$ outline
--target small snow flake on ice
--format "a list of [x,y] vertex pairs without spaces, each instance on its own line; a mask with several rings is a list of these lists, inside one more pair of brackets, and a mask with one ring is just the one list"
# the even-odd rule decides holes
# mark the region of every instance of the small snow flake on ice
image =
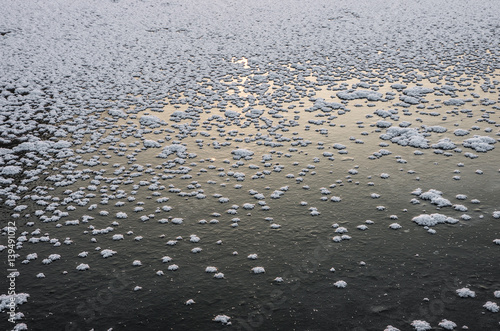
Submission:
[[474,297],[476,296],[475,292],[471,290],[468,288],[460,288],[462,289],[457,289],[456,292],[459,296],[464,298],[469,297]]
[[61,257],[61,255],[57,254],[50,254],[48,257],[48,259],[52,260],[50,261],[55,261],[60,259]]
[[251,159],[251,156],[255,153],[251,151],[246,149],[237,149],[235,150],[234,150],[230,153],[233,155],[233,159],[238,160],[239,160],[242,158],[246,159],[247,160]]
[[311,207],[310,209],[309,207],[310,213],[313,216],[317,216],[321,214],[317,209],[316,207]]
[[432,328],[428,322],[421,320],[413,320],[411,324],[414,328],[417,331],[426,331],[432,329]]
[[340,242],[342,241],[342,237],[340,236],[335,236],[331,239],[335,242]]
[[174,224],[182,224],[183,222],[183,218],[174,218],[170,221]]
[[487,301],[483,306],[483,307],[492,312],[495,313],[499,312],[500,308],[497,303],[491,301]]
[[[439,207],[443,207],[450,206],[452,205],[450,201],[449,200],[442,197],[443,192],[433,189],[431,189],[428,191],[420,194],[419,197],[424,200],[430,200],[431,204],[433,204]],[[417,190],[413,192],[418,192],[419,188]]]
[[337,233],[341,233],[340,234],[348,232],[348,230],[344,227],[339,227],[337,228],[336,228],[335,232]]
[[105,258],[107,258],[112,256],[117,253],[117,252],[110,249],[105,249],[101,251],[101,255]]
[[229,316],[225,315],[217,315],[213,320],[213,321],[222,323],[224,325],[231,325],[230,318]]
[[120,219],[124,219],[128,217],[126,213],[124,212],[118,212],[117,214],[116,212],[116,217]]
[[445,319],[443,319],[438,325],[447,330],[453,330],[456,326],[457,328],[457,324],[449,320]]
[[0,175],[11,176],[16,175],[22,172],[22,168],[20,166],[16,166],[10,165],[9,166],[5,166],[1,168]]
[[472,138],[467,139],[462,142],[462,144],[464,147],[473,149],[477,152],[487,152],[493,149],[494,149],[493,143],[494,145],[497,141],[491,137],[485,136],[474,135],[474,137]]
[[412,221],[422,226],[434,226],[438,224],[442,224],[446,223],[453,224],[460,222],[457,219],[440,214],[436,213],[432,214],[422,214],[418,216],[412,218]]
[[80,263],[82,264],[79,264],[76,268],[76,269],[81,271],[88,270],[90,268],[88,264]]
[[[21,331],[28,330],[28,326],[24,323],[17,323],[12,330],[13,331]],[[21,314],[21,316],[24,317],[24,313],[16,313],[16,316],[20,316],[18,315]],[[21,318],[21,317],[17,318],[17,317],[13,319],[17,319]]]
[[333,284],[338,288],[344,288],[348,285],[347,284],[345,281],[341,280],[338,281]]
[[247,203],[246,202],[243,206],[244,209],[249,210],[254,209],[255,205],[256,204]]
[[6,308],[15,307],[18,305],[21,305],[26,302],[30,295],[25,293],[16,293],[18,294],[8,295],[4,294],[0,295],[0,312],[3,312]]

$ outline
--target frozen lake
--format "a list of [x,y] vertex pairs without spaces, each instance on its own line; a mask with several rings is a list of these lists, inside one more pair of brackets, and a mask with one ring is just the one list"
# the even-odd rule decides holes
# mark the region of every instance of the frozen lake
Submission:
[[490,0],[479,3],[436,1],[377,1],[362,3],[320,1],[309,4],[297,1],[240,3],[232,1],[50,1],[3,2],[0,20],[0,154],[1,275],[9,280],[0,290],[0,328],[7,330],[448,330],[494,330],[500,328],[500,155],[498,151],[500,90],[498,3]]

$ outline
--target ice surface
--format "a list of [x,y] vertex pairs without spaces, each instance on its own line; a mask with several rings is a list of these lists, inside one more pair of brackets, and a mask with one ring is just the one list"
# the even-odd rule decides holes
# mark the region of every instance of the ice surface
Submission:
[[[153,326],[161,319],[188,328],[211,329],[211,317],[231,310],[236,328],[273,329],[321,329],[335,318],[344,329],[366,328],[383,329],[387,324],[427,317],[423,314],[407,317],[421,306],[413,283],[401,281],[421,258],[433,280],[423,287],[431,298],[435,284],[447,282],[440,269],[450,271],[462,286],[480,287],[491,296],[493,291],[486,271],[476,266],[487,265],[494,272],[494,254],[500,242],[494,231],[500,214],[495,203],[498,157],[494,149],[499,138],[497,4],[491,0],[473,3],[457,0],[451,5],[437,1],[318,2],[305,5],[297,1],[232,3],[216,0],[202,5],[195,1],[49,1],[11,2],[1,7],[0,24],[0,202],[6,220],[17,222],[14,245],[22,288],[33,295],[28,321],[37,321],[41,330],[71,321],[76,328],[103,329],[132,324],[126,315],[121,321],[109,306],[117,302],[133,302],[131,309],[158,312],[147,315]],[[100,274],[119,275],[118,270],[127,272],[127,285],[113,293],[113,302],[98,308],[100,319],[86,320],[81,316],[52,315],[51,306],[43,304],[42,296],[50,292],[52,301],[78,313],[78,303],[88,303],[94,289],[108,288]],[[443,329],[452,325],[442,317],[466,321],[472,328],[497,322],[488,311],[477,307],[460,313],[445,301],[441,316],[434,314],[427,319]],[[293,322],[280,314],[300,303],[316,302],[320,313],[297,315]],[[333,284],[332,275],[351,278],[349,289],[333,296],[322,290]],[[272,285],[288,293],[292,284],[294,294],[267,315],[266,302],[275,303]],[[359,291],[361,285],[374,290],[386,286],[379,270],[388,270],[399,291]],[[352,307],[365,312],[391,311],[370,322],[364,314],[350,320]],[[213,263],[226,273],[227,279],[215,279],[202,268]],[[71,294],[77,284],[80,301],[63,298],[62,283]],[[257,255],[267,274],[255,276],[252,261]],[[288,277],[287,268],[308,274],[307,280]],[[455,224],[431,237],[437,224]],[[161,311],[161,298],[169,298],[173,306]],[[260,312],[254,321],[245,320],[255,307]],[[320,307],[344,307],[325,315]],[[416,180],[422,188],[407,198]],[[412,222],[424,227],[428,233],[412,230]],[[0,254],[11,256],[10,248],[1,244]],[[405,306],[391,305],[405,297]],[[325,266],[337,266],[333,275]],[[213,319],[229,324],[228,317]],[[459,259],[442,259],[459,253]],[[7,239],[8,227],[0,232]],[[367,271],[370,281],[361,281]]]

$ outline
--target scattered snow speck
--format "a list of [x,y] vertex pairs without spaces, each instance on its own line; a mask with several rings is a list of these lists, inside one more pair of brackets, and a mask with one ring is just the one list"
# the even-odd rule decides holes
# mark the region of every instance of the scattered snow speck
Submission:
[[0,175],[10,176],[15,175],[16,175],[22,172],[23,169],[19,166],[15,166],[9,165],[10,166],[5,166],[1,168]]
[[417,331],[426,331],[432,329],[432,328],[428,322],[420,320],[413,320],[411,324],[414,328]]
[[117,253],[117,252],[110,249],[105,249],[101,251],[101,255],[105,258],[110,257]]
[[475,292],[471,290],[468,288],[460,288],[462,289],[457,289],[456,292],[459,296],[464,298],[469,297],[474,297],[476,296]]
[[438,325],[447,330],[453,330],[456,326],[457,328],[457,324],[449,320],[445,319],[443,319]]
[[492,312],[495,313],[499,312],[500,308],[497,303],[491,301],[487,301],[483,306],[483,307]]
[[7,307],[7,309],[11,306],[11,302],[15,305],[13,306],[21,305],[26,302],[30,295],[26,293],[16,293],[18,294],[7,295],[9,294],[4,294],[0,295],[0,312],[3,312]]
[[438,224],[443,224],[445,223],[454,224],[458,222],[458,220],[454,218],[446,216],[442,214],[436,213],[432,214],[422,214],[418,216],[412,218],[412,221],[422,226],[434,226]]
[[116,217],[120,219],[125,219],[129,216],[124,212],[118,212],[117,214],[116,212]]
[[220,322],[225,325],[231,325],[230,318],[229,316],[225,315],[217,315],[213,320],[213,321],[218,322]]
[[348,285],[347,284],[345,281],[341,280],[338,281],[333,284],[338,288],[344,288]]
[[88,264],[80,263],[82,264],[80,264],[75,268],[78,270],[82,271],[86,270],[90,268]]

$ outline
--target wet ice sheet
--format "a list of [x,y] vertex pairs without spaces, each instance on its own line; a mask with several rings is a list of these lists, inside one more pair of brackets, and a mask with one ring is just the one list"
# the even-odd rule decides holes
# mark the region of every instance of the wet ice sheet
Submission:
[[[491,329],[498,324],[495,313],[498,285],[498,180],[498,41],[489,23],[498,16],[497,7],[486,2],[473,7],[442,8],[434,3],[404,4],[397,1],[358,6],[324,3],[309,7],[290,1],[285,12],[279,4],[249,4],[243,7],[215,2],[201,6],[195,2],[170,3],[67,3],[36,2],[5,5],[0,36],[2,47],[0,171],[2,214],[16,223],[17,291],[29,293],[17,322],[44,329],[57,325],[73,328],[177,328],[213,329],[230,325],[246,329],[311,328],[383,329],[389,325],[401,328],[452,325]],[[462,298],[458,289],[474,290],[475,297]]]

